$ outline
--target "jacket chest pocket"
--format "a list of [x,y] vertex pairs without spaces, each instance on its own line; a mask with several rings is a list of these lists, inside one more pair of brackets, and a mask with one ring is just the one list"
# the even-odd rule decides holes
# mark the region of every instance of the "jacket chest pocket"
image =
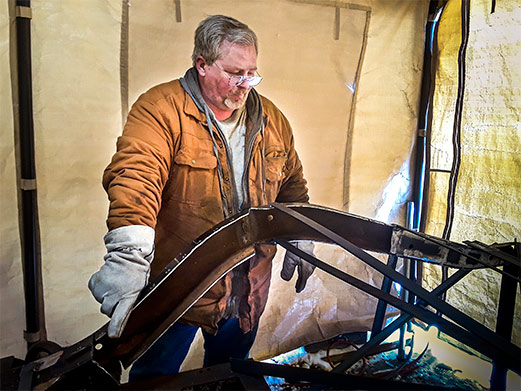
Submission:
[[267,202],[270,203],[275,201],[283,181],[286,175],[286,170],[287,154],[283,151],[276,151],[265,156],[265,166],[266,186],[266,190]]
[[215,203],[216,199],[220,199],[220,193],[217,172],[217,159],[210,151],[194,149],[181,149],[174,158],[174,164],[171,179],[169,194],[169,198],[181,202],[198,206],[203,206],[209,203]]

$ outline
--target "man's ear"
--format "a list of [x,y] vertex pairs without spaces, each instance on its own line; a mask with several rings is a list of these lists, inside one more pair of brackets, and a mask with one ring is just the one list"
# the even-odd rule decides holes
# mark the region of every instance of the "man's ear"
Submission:
[[199,75],[203,77],[207,74],[206,73],[208,65],[205,60],[202,56],[198,56],[195,61],[195,67]]

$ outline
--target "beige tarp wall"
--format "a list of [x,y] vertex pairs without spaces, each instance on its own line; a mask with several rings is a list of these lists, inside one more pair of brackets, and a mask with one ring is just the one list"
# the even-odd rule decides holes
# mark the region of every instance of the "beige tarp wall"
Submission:
[[[114,151],[113,141],[121,131],[121,116],[119,68],[121,1],[93,1],[83,2],[62,0],[57,2],[33,1],[32,37],[33,95],[36,160],[46,318],[48,339],[63,345],[68,345],[89,334],[106,320],[88,294],[86,284],[93,269],[97,268],[105,247],[101,239],[106,232],[105,221],[107,204],[106,196],[100,186],[101,174]],[[1,36],[2,82],[2,128],[2,183],[2,243],[0,285],[1,356],[12,355],[23,358],[25,346],[23,339],[25,324],[17,209],[13,119],[9,66],[9,27],[14,27],[14,19],[10,19],[6,2],[2,1],[0,14],[2,30]]]
[[353,94],[346,84],[353,87],[365,40],[365,28],[370,19],[369,8],[361,9],[339,8],[338,39],[335,39],[335,8],[324,2],[320,5],[278,0],[242,2],[240,6],[233,0],[205,1],[182,1],[181,22],[176,22],[175,3],[169,0],[155,1],[153,8],[146,2],[135,2],[129,9],[129,99],[131,103],[145,90],[156,84],[181,76],[191,65],[191,55],[193,47],[193,32],[201,20],[207,15],[220,13],[233,16],[251,26],[259,37],[259,72],[265,78],[257,90],[278,105],[289,118],[294,129],[297,147],[302,158],[306,176],[313,179],[310,197],[315,202],[342,209],[343,185],[343,170],[349,118]]
[[[454,199],[454,219],[449,238],[454,241],[477,240],[488,244],[510,242],[521,239],[521,11],[518,1],[508,0],[496,4],[495,12],[491,13],[491,2],[483,0],[472,0],[470,11],[470,30],[466,56],[466,72],[464,98],[461,125],[461,158]],[[447,198],[450,174],[454,158],[452,139],[457,91],[457,61],[461,40],[460,14],[461,0],[451,0],[441,18],[439,34],[440,53],[439,68],[436,75],[436,86],[432,130],[432,165],[427,232],[443,237],[446,223]],[[498,273],[489,270],[472,273],[448,292],[447,300],[461,310],[470,314],[491,329],[495,329],[500,278]],[[519,345],[521,341],[521,296],[517,290],[516,309],[513,331],[514,341]],[[430,285],[441,279],[440,267],[428,267],[424,282]]]
[[[424,30],[428,1],[392,1],[314,2],[282,0],[216,1],[181,0],[181,22],[176,21],[175,2],[168,0],[132,0],[129,12],[128,91],[120,82],[120,50],[122,2],[101,0],[84,2],[62,0],[58,2],[33,2],[32,31],[36,153],[44,283],[48,338],[62,345],[72,344],[107,321],[86,287],[89,276],[102,264],[107,203],[100,182],[103,169],[110,159],[121,128],[122,89],[131,104],[139,94],[155,83],[181,76],[190,64],[193,30],[202,18],[212,13],[225,13],[243,20],[259,33],[260,45],[259,69],[265,78],[258,90],[269,97],[285,112],[293,126],[297,145],[309,183],[312,202],[371,217],[401,222],[410,184],[410,156],[415,134],[423,51]],[[310,279],[308,289],[298,296],[293,293],[293,283],[284,283],[278,277],[282,251],[274,266],[273,290],[253,353],[258,358],[298,346],[306,342],[366,327],[375,302],[318,272]],[[16,199],[16,183],[9,67],[9,20],[6,5],[2,3],[0,44],[2,48],[2,91],[2,210],[6,215],[2,222],[1,295],[1,356],[12,354],[22,357],[24,349],[22,334],[24,323]],[[321,245],[318,255],[377,285],[380,278],[336,248]]]

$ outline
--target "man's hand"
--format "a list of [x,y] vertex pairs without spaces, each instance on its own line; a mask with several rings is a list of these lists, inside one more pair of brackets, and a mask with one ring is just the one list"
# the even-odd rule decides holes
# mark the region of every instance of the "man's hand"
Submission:
[[[283,262],[281,273],[281,278],[286,281],[290,281],[293,276],[296,267],[297,269],[298,276],[295,287],[298,294],[305,288],[308,279],[314,271],[315,266],[294,254],[287,250]],[[312,241],[290,241],[291,244],[310,255],[313,255],[314,245]]]
[[111,318],[108,328],[108,336],[112,338],[120,337],[128,319],[131,310],[140,292],[147,284],[154,253],[154,241],[155,231],[151,227],[134,225],[116,228],[105,235],[104,239],[108,254],[104,256],[105,263],[100,270],[92,275],[89,281],[88,286],[96,300],[101,303],[101,312]]

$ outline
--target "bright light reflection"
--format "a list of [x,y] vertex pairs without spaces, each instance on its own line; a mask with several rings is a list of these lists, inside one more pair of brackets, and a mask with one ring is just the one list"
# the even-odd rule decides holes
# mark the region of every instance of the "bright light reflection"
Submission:
[[[296,349],[282,354],[262,361],[263,362],[271,364],[291,364],[299,360],[298,359],[308,354],[303,347],[301,347]],[[275,389],[279,386],[285,383],[285,379],[281,378],[273,377],[269,376],[265,376],[265,380],[268,385],[271,389]]]
[[409,194],[410,182],[409,164],[406,160],[403,164],[399,172],[392,177],[383,191],[382,198],[383,201],[379,207],[375,218],[380,221],[388,223],[393,212],[406,201]]

